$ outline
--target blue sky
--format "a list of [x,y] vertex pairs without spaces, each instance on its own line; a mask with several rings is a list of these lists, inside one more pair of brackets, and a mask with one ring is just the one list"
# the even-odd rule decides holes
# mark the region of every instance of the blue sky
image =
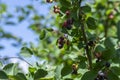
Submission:
[[[2,28],[6,31],[11,33],[16,36],[21,37],[23,40],[23,42],[28,42],[26,43],[33,42],[35,44],[37,44],[36,38],[37,40],[38,36],[29,29],[28,28],[29,23],[27,21],[23,21],[23,22],[17,25],[13,26],[3,25]],[[42,0],[0,0],[1,2],[7,4],[8,8],[8,12],[10,12],[14,14],[15,8],[17,6],[24,6],[28,4],[30,4],[34,5],[36,9],[38,9],[40,14],[45,16],[46,14],[47,16],[48,10],[47,5],[40,5],[40,1]],[[0,45],[1,44],[5,46],[5,49],[4,50],[0,50],[0,56],[16,56],[16,53],[19,53],[21,47],[17,47],[17,48],[11,46],[11,43],[14,43],[14,40],[10,40],[4,39],[0,41]]]

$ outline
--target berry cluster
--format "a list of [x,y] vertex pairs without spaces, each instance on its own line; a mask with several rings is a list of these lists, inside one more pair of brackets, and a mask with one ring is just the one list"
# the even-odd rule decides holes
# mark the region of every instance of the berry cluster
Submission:
[[60,8],[56,5],[52,8],[54,8],[54,13],[60,13]]
[[99,70],[97,77],[93,80],[107,80],[107,76],[106,76],[105,72],[104,72],[100,70],[100,72]]
[[63,48],[63,47],[65,43],[65,38],[64,37],[60,37],[57,41],[59,49]]
[[63,27],[69,30],[72,28],[73,20],[71,17],[70,19],[68,19],[63,23]]
[[58,46],[59,49],[63,48],[64,44],[70,45],[69,44],[69,40],[65,37],[61,37],[57,40]]

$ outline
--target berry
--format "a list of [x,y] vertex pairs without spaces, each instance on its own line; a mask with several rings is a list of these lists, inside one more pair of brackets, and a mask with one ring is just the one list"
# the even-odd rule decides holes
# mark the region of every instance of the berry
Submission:
[[69,25],[73,24],[73,19],[68,19],[67,22],[67,24],[71,24]]
[[65,41],[64,42],[64,37],[61,36],[57,41],[59,49],[63,48]]
[[52,8],[57,9],[58,9],[58,6],[56,5]]
[[63,23],[63,27],[66,27],[68,25],[66,21]]
[[69,30],[71,30],[72,26],[70,25],[69,24],[66,28]]
[[78,75],[76,74],[78,74],[77,71],[78,66],[75,64],[73,64],[72,67],[72,74]]
[[54,1],[52,0],[46,0],[47,3],[52,3]]
[[112,11],[109,15],[108,14],[109,19],[113,19],[114,17],[114,15]]
[[95,42],[93,41],[89,41],[87,44],[90,46],[94,46],[95,44]]
[[70,11],[66,11],[65,13],[68,17],[70,15]]
[[105,65],[106,67],[110,67],[110,63],[108,62],[106,62]]
[[58,9],[54,9],[54,13],[60,13],[60,10]]
[[59,49],[63,48],[63,46],[64,45],[60,44],[58,45]]

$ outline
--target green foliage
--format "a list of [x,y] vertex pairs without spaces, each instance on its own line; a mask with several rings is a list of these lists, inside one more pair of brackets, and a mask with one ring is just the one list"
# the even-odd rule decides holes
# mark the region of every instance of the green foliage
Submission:
[[[8,65],[3,66],[2,60],[0,57],[0,61],[2,65],[0,65],[2,67],[0,73],[0,79],[23,80],[94,80],[99,78],[99,80],[120,80],[120,17],[120,5],[119,1],[111,0],[97,0],[93,3],[87,2],[89,3],[82,6],[80,5],[86,0],[47,0],[48,3],[51,4],[55,2],[57,5],[52,8],[52,9],[55,14],[51,13],[51,10],[47,17],[45,16],[40,15],[34,7],[33,5],[28,5],[23,8],[24,7],[17,7],[17,12],[18,12],[22,15],[18,15],[18,22],[21,22],[27,19],[34,23],[30,23],[29,28],[36,33],[39,37],[38,44],[35,46],[32,42],[28,45],[23,45],[23,46],[20,51],[20,57],[28,57],[35,56],[38,60],[35,65],[33,63],[32,65],[26,61],[21,58],[20,59],[26,62],[30,65],[28,69],[28,73],[24,73],[21,69],[19,69],[17,64],[12,63],[6,64]],[[10,34],[5,32],[1,27],[0,29],[0,34],[1,32],[0,38],[11,38],[20,41],[20,39]],[[3,7],[2,11],[0,11],[0,14],[3,14],[6,10],[5,4],[1,4],[0,8]],[[5,25],[14,25],[14,22],[5,21]],[[12,18],[13,15],[8,14],[7,18]],[[31,13],[33,16],[32,18],[28,18]],[[0,45],[0,46],[2,50],[2,46]],[[41,4],[45,4],[47,3],[43,3]]]

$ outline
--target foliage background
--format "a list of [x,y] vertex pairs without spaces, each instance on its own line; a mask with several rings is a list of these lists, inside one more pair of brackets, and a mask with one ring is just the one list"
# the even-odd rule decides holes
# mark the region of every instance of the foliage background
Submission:
[[[99,71],[102,71],[108,75],[106,75],[108,79],[109,80],[119,80],[120,72],[120,52],[119,48],[120,48],[119,44],[120,34],[120,6],[119,1],[111,0],[106,0],[102,1],[100,0],[96,0],[92,3],[93,4],[89,3],[85,4],[85,6],[83,2],[81,6],[78,2],[81,0],[58,0],[60,1],[55,1],[52,3],[47,3],[44,1],[35,1],[35,4],[31,4],[23,6],[16,6],[15,9],[15,13],[9,13],[9,11],[7,11],[7,5],[2,3],[1,5],[0,3],[0,26],[4,26],[0,28],[0,40],[7,39],[14,40],[15,44],[11,44],[16,47],[19,46],[19,54],[17,54],[17,57],[0,57],[1,67],[0,74],[0,78],[2,79],[23,80],[63,80],[80,80],[78,79],[85,80],[95,80],[93,79],[97,77]],[[21,38],[27,34],[30,36],[30,41],[32,37],[32,36],[27,33],[21,32],[19,33],[23,36],[19,37],[20,36],[14,36],[14,34],[11,34],[5,31],[3,27],[7,25],[8,26],[9,24],[12,28],[15,25],[24,24],[24,21],[27,21],[28,29],[33,31],[35,36],[37,37],[37,41],[36,39],[37,44],[30,42],[30,43],[25,41]],[[29,65],[28,72],[27,74],[25,73],[19,68],[18,63],[13,63],[9,62],[9,59],[14,59],[12,58],[16,58],[21,60],[25,62]],[[66,20],[71,18],[75,19],[74,20],[71,30],[66,30],[68,29],[62,27],[62,25]],[[65,42],[63,48],[61,49],[58,48],[59,43],[57,42],[61,36],[64,37]],[[52,6],[57,5],[60,7],[61,13],[60,15],[53,12],[54,7]],[[48,7],[47,12],[41,11],[40,11],[38,5],[36,9],[36,6],[37,2],[41,6]],[[29,62],[28,58],[32,59],[36,59],[35,63]],[[67,17],[65,13],[68,9],[70,12],[70,16]],[[110,63],[110,67],[106,67],[105,65],[106,63]],[[93,69],[90,68],[90,61],[92,61],[92,65]],[[39,13],[43,12],[41,13],[47,13],[47,16]],[[3,46],[1,45],[0,49],[3,49]],[[87,41],[85,41],[85,37],[86,35]],[[72,72],[77,71],[77,74]],[[75,66],[75,68],[73,68],[73,63]],[[26,26],[22,25],[22,28]],[[92,44],[88,43],[92,41]],[[89,56],[89,55],[90,54],[91,58],[91,60]],[[100,57],[98,56],[95,55],[100,55]],[[81,11],[78,10],[81,9]],[[68,42],[69,44],[66,43]]]

